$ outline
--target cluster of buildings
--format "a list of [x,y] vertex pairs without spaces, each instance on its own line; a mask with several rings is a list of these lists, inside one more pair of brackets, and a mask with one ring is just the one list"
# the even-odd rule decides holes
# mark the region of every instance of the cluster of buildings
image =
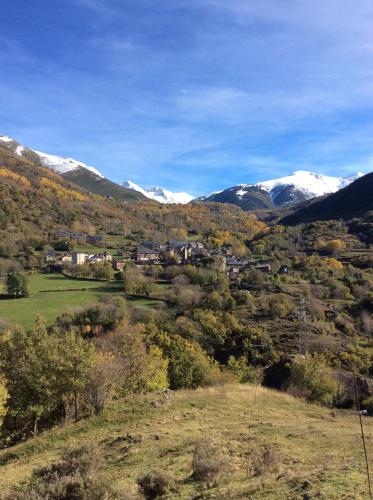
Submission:
[[94,235],[88,235],[84,233],[60,230],[55,232],[55,238],[59,240],[75,241],[81,243],[86,243],[94,245],[99,245],[104,243],[105,239],[104,235],[100,234]]
[[71,252],[62,254],[54,251],[50,251],[46,256],[46,263],[58,265],[62,266],[69,263],[76,265],[82,265],[86,263],[91,264],[104,264],[108,263],[112,265],[114,269],[119,271],[123,269],[125,265],[125,261],[122,259],[114,259],[112,255],[107,252],[99,253]]
[[[196,241],[188,241],[170,240],[165,243],[160,243],[149,241],[142,242],[137,248],[132,257],[133,261],[140,265],[166,263],[174,262],[181,265],[186,264],[192,264],[201,265],[206,257],[219,257],[221,264],[221,271],[226,273],[231,280],[238,280],[241,273],[248,269],[254,269],[268,274],[272,273],[271,265],[267,261],[262,259],[250,260],[246,258],[240,258],[233,255],[230,247],[215,248],[207,250],[202,242]],[[78,251],[61,254],[53,251],[47,254],[46,263],[62,266],[68,263],[78,265],[87,264],[105,264],[110,263],[116,271],[122,271],[129,259],[115,258],[108,252],[96,253],[90,253]],[[68,231],[57,231],[55,235],[57,239],[71,240],[97,245],[105,242],[104,235],[97,235],[89,236],[85,234]],[[281,266],[278,272],[282,274],[287,274],[288,270],[286,266]]]
[[[233,256],[230,247],[215,248],[208,251],[202,243],[197,241],[188,242],[172,240],[162,244],[151,242],[144,242],[137,248],[135,260],[138,264],[156,264],[162,261],[167,262],[171,258],[175,258],[179,264],[188,264],[186,263],[196,264],[207,257],[219,257],[221,261],[221,268],[222,272],[226,272],[231,279],[235,279],[244,271],[248,269],[254,269],[267,274],[272,273],[271,265],[264,259],[250,260]],[[287,266],[282,266],[279,272],[283,274],[287,273]]]
[[173,257],[178,262],[183,264],[191,262],[198,258],[209,256],[209,254],[202,243],[197,241],[192,241],[188,242],[184,241],[171,240],[163,244],[146,241],[144,242],[137,248],[135,260],[139,263],[158,263],[162,260],[166,261]]

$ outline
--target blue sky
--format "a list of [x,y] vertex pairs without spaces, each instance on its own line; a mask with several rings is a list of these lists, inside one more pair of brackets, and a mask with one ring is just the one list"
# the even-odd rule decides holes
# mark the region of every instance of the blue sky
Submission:
[[0,3],[0,131],[35,149],[78,159],[98,168],[106,176],[118,182],[129,179],[144,186],[161,185],[167,188],[201,194],[240,183],[248,183],[288,174],[295,170],[307,169],[333,175],[373,170],[373,34],[371,27],[373,6],[370,0],[124,0],[5,0]]

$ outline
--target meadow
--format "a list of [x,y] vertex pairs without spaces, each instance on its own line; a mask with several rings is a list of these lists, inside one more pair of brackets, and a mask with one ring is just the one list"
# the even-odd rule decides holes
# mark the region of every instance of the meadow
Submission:
[[[204,389],[178,391],[167,397],[161,393],[135,396],[129,399],[112,403],[102,415],[52,430],[17,446],[0,452],[1,473],[0,477],[1,493],[27,479],[35,468],[57,461],[62,451],[86,444],[96,444],[105,460],[104,474],[116,488],[127,493],[125,498],[139,498],[136,481],[140,474],[153,469],[164,470],[176,483],[176,490],[167,498],[270,499],[303,499],[307,498],[348,499],[363,499],[368,497],[358,418],[356,412],[345,410],[332,410],[306,403],[302,400],[258,386],[232,384]],[[225,458],[225,468],[219,481],[210,487],[192,478],[191,471],[193,450],[197,442],[207,438],[219,447]],[[364,422],[369,454],[373,444],[373,420],[365,417]],[[266,460],[258,470],[253,467],[258,456],[264,449]]]
[[123,285],[119,282],[107,282],[72,279],[67,278],[59,274],[39,274],[35,273],[30,276],[30,296],[26,298],[0,300],[0,319],[20,324],[26,328],[31,327],[37,315],[40,314],[46,319],[48,325],[52,323],[62,312],[69,309],[83,306],[95,302],[101,297],[107,294],[120,293]]

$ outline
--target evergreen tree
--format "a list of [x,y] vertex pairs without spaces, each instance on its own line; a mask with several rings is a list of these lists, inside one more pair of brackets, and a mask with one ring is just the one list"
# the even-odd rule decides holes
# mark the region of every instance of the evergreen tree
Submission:
[[27,296],[29,295],[28,280],[27,276],[21,273],[17,272],[12,272],[8,274],[6,282],[7,290],[8,294],[16,297]]

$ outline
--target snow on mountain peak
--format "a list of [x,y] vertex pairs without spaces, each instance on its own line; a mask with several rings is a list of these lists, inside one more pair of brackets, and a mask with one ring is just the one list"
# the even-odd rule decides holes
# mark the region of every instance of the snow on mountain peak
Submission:
[[0,142],[9,143],[14,142],[14,141],[11,137],[7,136],[4,136],[0,135]]
[[43,166],[60,174],[75,170],[80,167],[84,168],[103,178],[103,175],[96,169],[85,164],[85,163],[77,161],[71,158],[66,158],[49,154],[28,148],[20,144],[12,138],[8,136],[4,136],[0,135],[0,144],[2,143],[14,151],[18,156],[24,156],[24,152],[30,151],[38,156],[41,164]]
[[354,176],[349,178],[341,177],[335,177],[303,170],[299,170],[290,175],[280,178],[265,181],[255,184],[258,187],[270,193],[276,188],[280,186],[289,186],[302,192],[308,198],[320,196],[327,194],[333,193],[346,186],[364,174],[354,174]]
[[86,169],[92,172],[102,178],[104,177],[98,170],[93,167],[91,167],[82,162],[77,161],[71,158],[66,158],[53,155],[41,152],[36,150],[31,150],[39,156],[42,165],[60,174],[62,174],[74,170],[81,167]]
[[183,192],[173,192],[165,189],[161,187],[153,187],[143,188],[139,186],[131,181],[127,180],[122,185],[127,188],[137,191],[141,193],[148,198],[161,203],[166,204],[186,204],[190,202],[194,197],[187,193]]

